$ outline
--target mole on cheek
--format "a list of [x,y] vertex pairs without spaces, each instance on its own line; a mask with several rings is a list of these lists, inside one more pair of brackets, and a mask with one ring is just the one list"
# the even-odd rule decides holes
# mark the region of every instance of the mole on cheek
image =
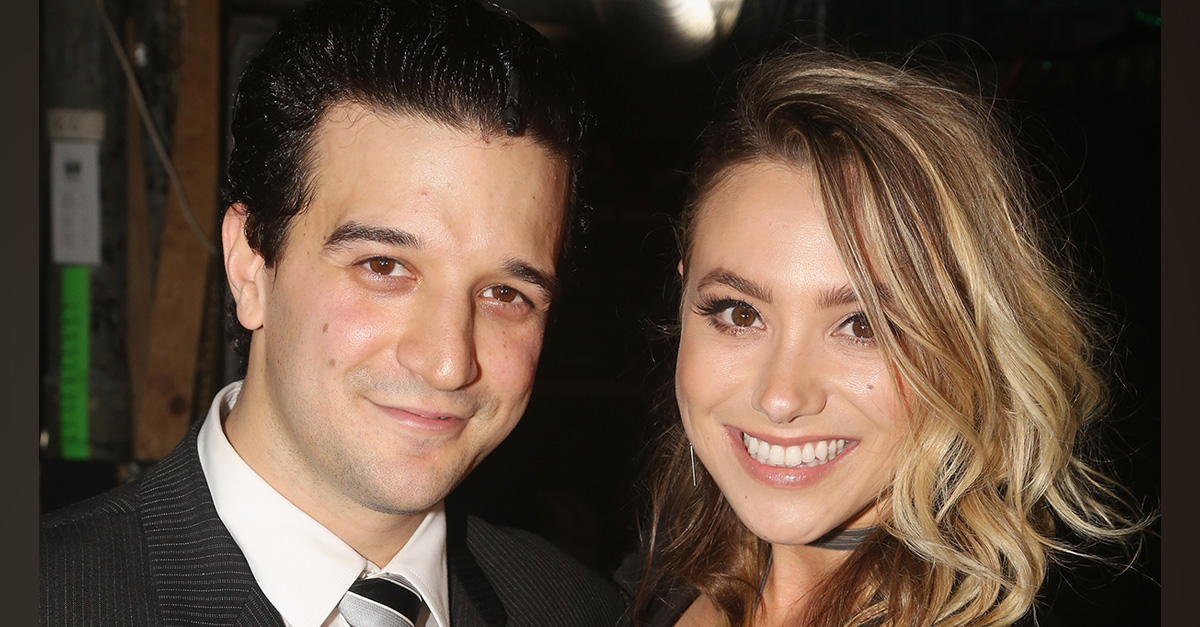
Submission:
[[329,361],[329,365],[331,368],[336,366],[336,359],[332,358]]
[[325,323],[322,328],[322,332],[327,332],[329,327],[329,323]]

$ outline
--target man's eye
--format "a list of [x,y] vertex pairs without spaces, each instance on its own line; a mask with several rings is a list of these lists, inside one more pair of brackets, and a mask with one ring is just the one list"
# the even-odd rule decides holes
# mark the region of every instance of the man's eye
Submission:
[[490,298],[505,303],[509,303],[526,300],[520,292],[510,286],[502,285],[497,285],[486,288],[481,295],[486,298]]
[[369,270],[377,274],[385,276],[392,276],[401,268],[400,264],[394,259],[383,257],[374,257],[365,262]]

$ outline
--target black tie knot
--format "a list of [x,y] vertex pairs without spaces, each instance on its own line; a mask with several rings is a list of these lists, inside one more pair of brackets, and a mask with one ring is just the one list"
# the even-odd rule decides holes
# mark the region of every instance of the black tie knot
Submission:
[[415,625],[422,604],[421,597],[412,585],[405,578],[389,573],[384,573],[379,575],[362,578],[355,581],[339,603],[339,611],[351,627],[411,627]]

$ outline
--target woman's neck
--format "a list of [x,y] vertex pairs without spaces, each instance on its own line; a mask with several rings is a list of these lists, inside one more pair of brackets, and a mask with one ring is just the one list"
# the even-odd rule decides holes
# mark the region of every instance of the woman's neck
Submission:
[[[761,591],[763,600],[754,613],[751,623],[756,627],[773,627],[794,626],[800,621],[808,604],[808,595],[847,553],[806,546],[773,545],[771,562]],[[702,596],[696,599],[676,624],[676,627],[712,627],[719,624],[720,612],[710,597]]]
[[[811,595],[873,530],[873,526],[849,530],[837,530],[807,545],[792,545],[772,544],[768,567],[760,588],[762,600],[755,608],[752,619],[753,627],[793,627],[804,622],[805,615],[809,608]],[[688,609],[677,623],[675,627],[710,627],[719,623],[720,612],[710,598],[701,595]]]
[[771,562],[762,592],[762,602],[755,615],[754,625],[764,627],[795,625],[802,619],[809,604],[812,591],[848,556],[848,552],[825,549],[804,545],[773,545]]

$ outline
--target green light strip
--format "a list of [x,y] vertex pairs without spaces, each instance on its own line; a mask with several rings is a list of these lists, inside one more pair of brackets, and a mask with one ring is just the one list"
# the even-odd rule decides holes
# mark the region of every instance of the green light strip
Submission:
[[1155,27],[1161,27],[1161,16],[1140,10],[1135,10],[1135,15],[1136,19],[1148,25]]
[[64,266],[61,273],[62,293],[61,326],[60,412],[61,426],[61,454],[63,459],[83,460],[89,458],[88,407],[90,296],[90,269],[86,266]]

